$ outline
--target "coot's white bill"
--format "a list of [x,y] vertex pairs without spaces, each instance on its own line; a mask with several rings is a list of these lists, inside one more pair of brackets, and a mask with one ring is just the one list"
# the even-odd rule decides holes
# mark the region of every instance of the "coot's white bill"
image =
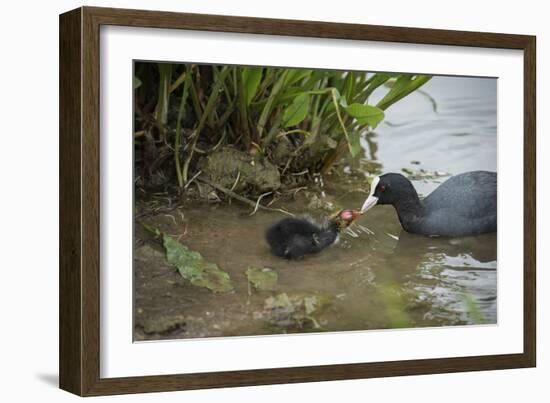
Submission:
[[373,180],[371,184],[370,194],[364,203],[361,209],[361,212],[364,213],[368,210],[376,205],[378,201],[378,197],[375,197],[374,194],[376,190],[378,184],[380,180],[378,176],[373,179]]
[[368,210],[376,205],[378,201],[378,198],[374,196],[369,196],[364,203],[361,209],[361,212],[364,213]]

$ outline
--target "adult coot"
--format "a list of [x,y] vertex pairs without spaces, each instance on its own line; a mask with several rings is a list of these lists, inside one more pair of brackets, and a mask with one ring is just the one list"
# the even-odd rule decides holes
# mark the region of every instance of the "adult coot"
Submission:
[[373,180],[370,193],[361,210],[363,213],[377,204],[391,204],[395,208],[402,226],[408,232],[426,235],[455,236],[462,236],[493,232],[497,231],[497,174],[493,172],[481,171],[474,171],[457,175],[447,180],[424,199],[420,200],[411,182],[401,174],[391,173],[377,177]]
[[362,214],[359,210],[342,210],[329,220],[322,224],[318,224],[308,218],[286,218],[279,221],[270,226],[266,232],[266,239],[274,255],[288,259],[297,259],[309,254],[313,254],[317,253],[336,242],[340,231],[349,226],[358,217]]

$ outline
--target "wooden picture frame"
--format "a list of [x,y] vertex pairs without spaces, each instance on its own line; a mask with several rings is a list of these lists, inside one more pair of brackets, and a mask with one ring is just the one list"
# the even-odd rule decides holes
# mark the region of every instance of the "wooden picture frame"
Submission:
[[[535,74],[536,46],[534,36],[317,22],[101,8],[83,7],[60,15],[60,346],[60,388],[84,396],[147,392],[333,380],[532,367],[536,364],[535,266],[536,262],[536,175],[535,142],[536,81]],[[100,234],[99,110],[100,30],[101,25],[109,25],[311,37],[507,49],[518,49],[524,52],[524,201],[524,304],[523,353],[498,355],[283,368],[116,378],[100,378],[99,256]]]

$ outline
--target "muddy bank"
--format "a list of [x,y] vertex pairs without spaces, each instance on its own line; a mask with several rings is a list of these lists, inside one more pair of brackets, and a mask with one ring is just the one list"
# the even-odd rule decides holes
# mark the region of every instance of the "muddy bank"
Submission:
[[[206,204],[195,202],[174,210],[169,214],[154,215],[146,220],[219,267],[230,275],[234,291],[227,293],[214,293],[207,289],[194,286],[169,265],[162,244],[137,225],[134,259],[135,283],[135,340],[252,335],[316,331],[364,330],[404,327],[441,326],[485,322],[494,324],[496,317],[496,236],[490,235],[455,240],[433,239],[402,233],[394,213],[390,208],[381,207],[360,221],[353,231],[342,235],[339,243],[318,255],[291,262],[272,256],[263,238],[265,228],[282,215],[265,211],[249,217],[250,209],[239,205]],[[245,272],[251,267],[268,268],[277,273],[278,279],[272,290],[260,292],[249,284]],[[363,197],[363,193],[353,192],[345,196],[346,203],[357,205]],[[307,211],[307,198],[286,205],[296,211]],[[482,313],[481,318],[470,312],[468,299],[471,294]],[[320,305],[310,313],[307,308],[307,302]]]

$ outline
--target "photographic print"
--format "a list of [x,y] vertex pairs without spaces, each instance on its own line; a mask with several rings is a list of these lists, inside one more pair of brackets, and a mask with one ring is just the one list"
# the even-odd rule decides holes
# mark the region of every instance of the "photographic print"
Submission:
[[134,61],[133,91],[134,107],[134,236],[133,243],[134,341],[333,332],[497,324],[497,78],[443,76],[406,72],[337,71],[319,69]]

